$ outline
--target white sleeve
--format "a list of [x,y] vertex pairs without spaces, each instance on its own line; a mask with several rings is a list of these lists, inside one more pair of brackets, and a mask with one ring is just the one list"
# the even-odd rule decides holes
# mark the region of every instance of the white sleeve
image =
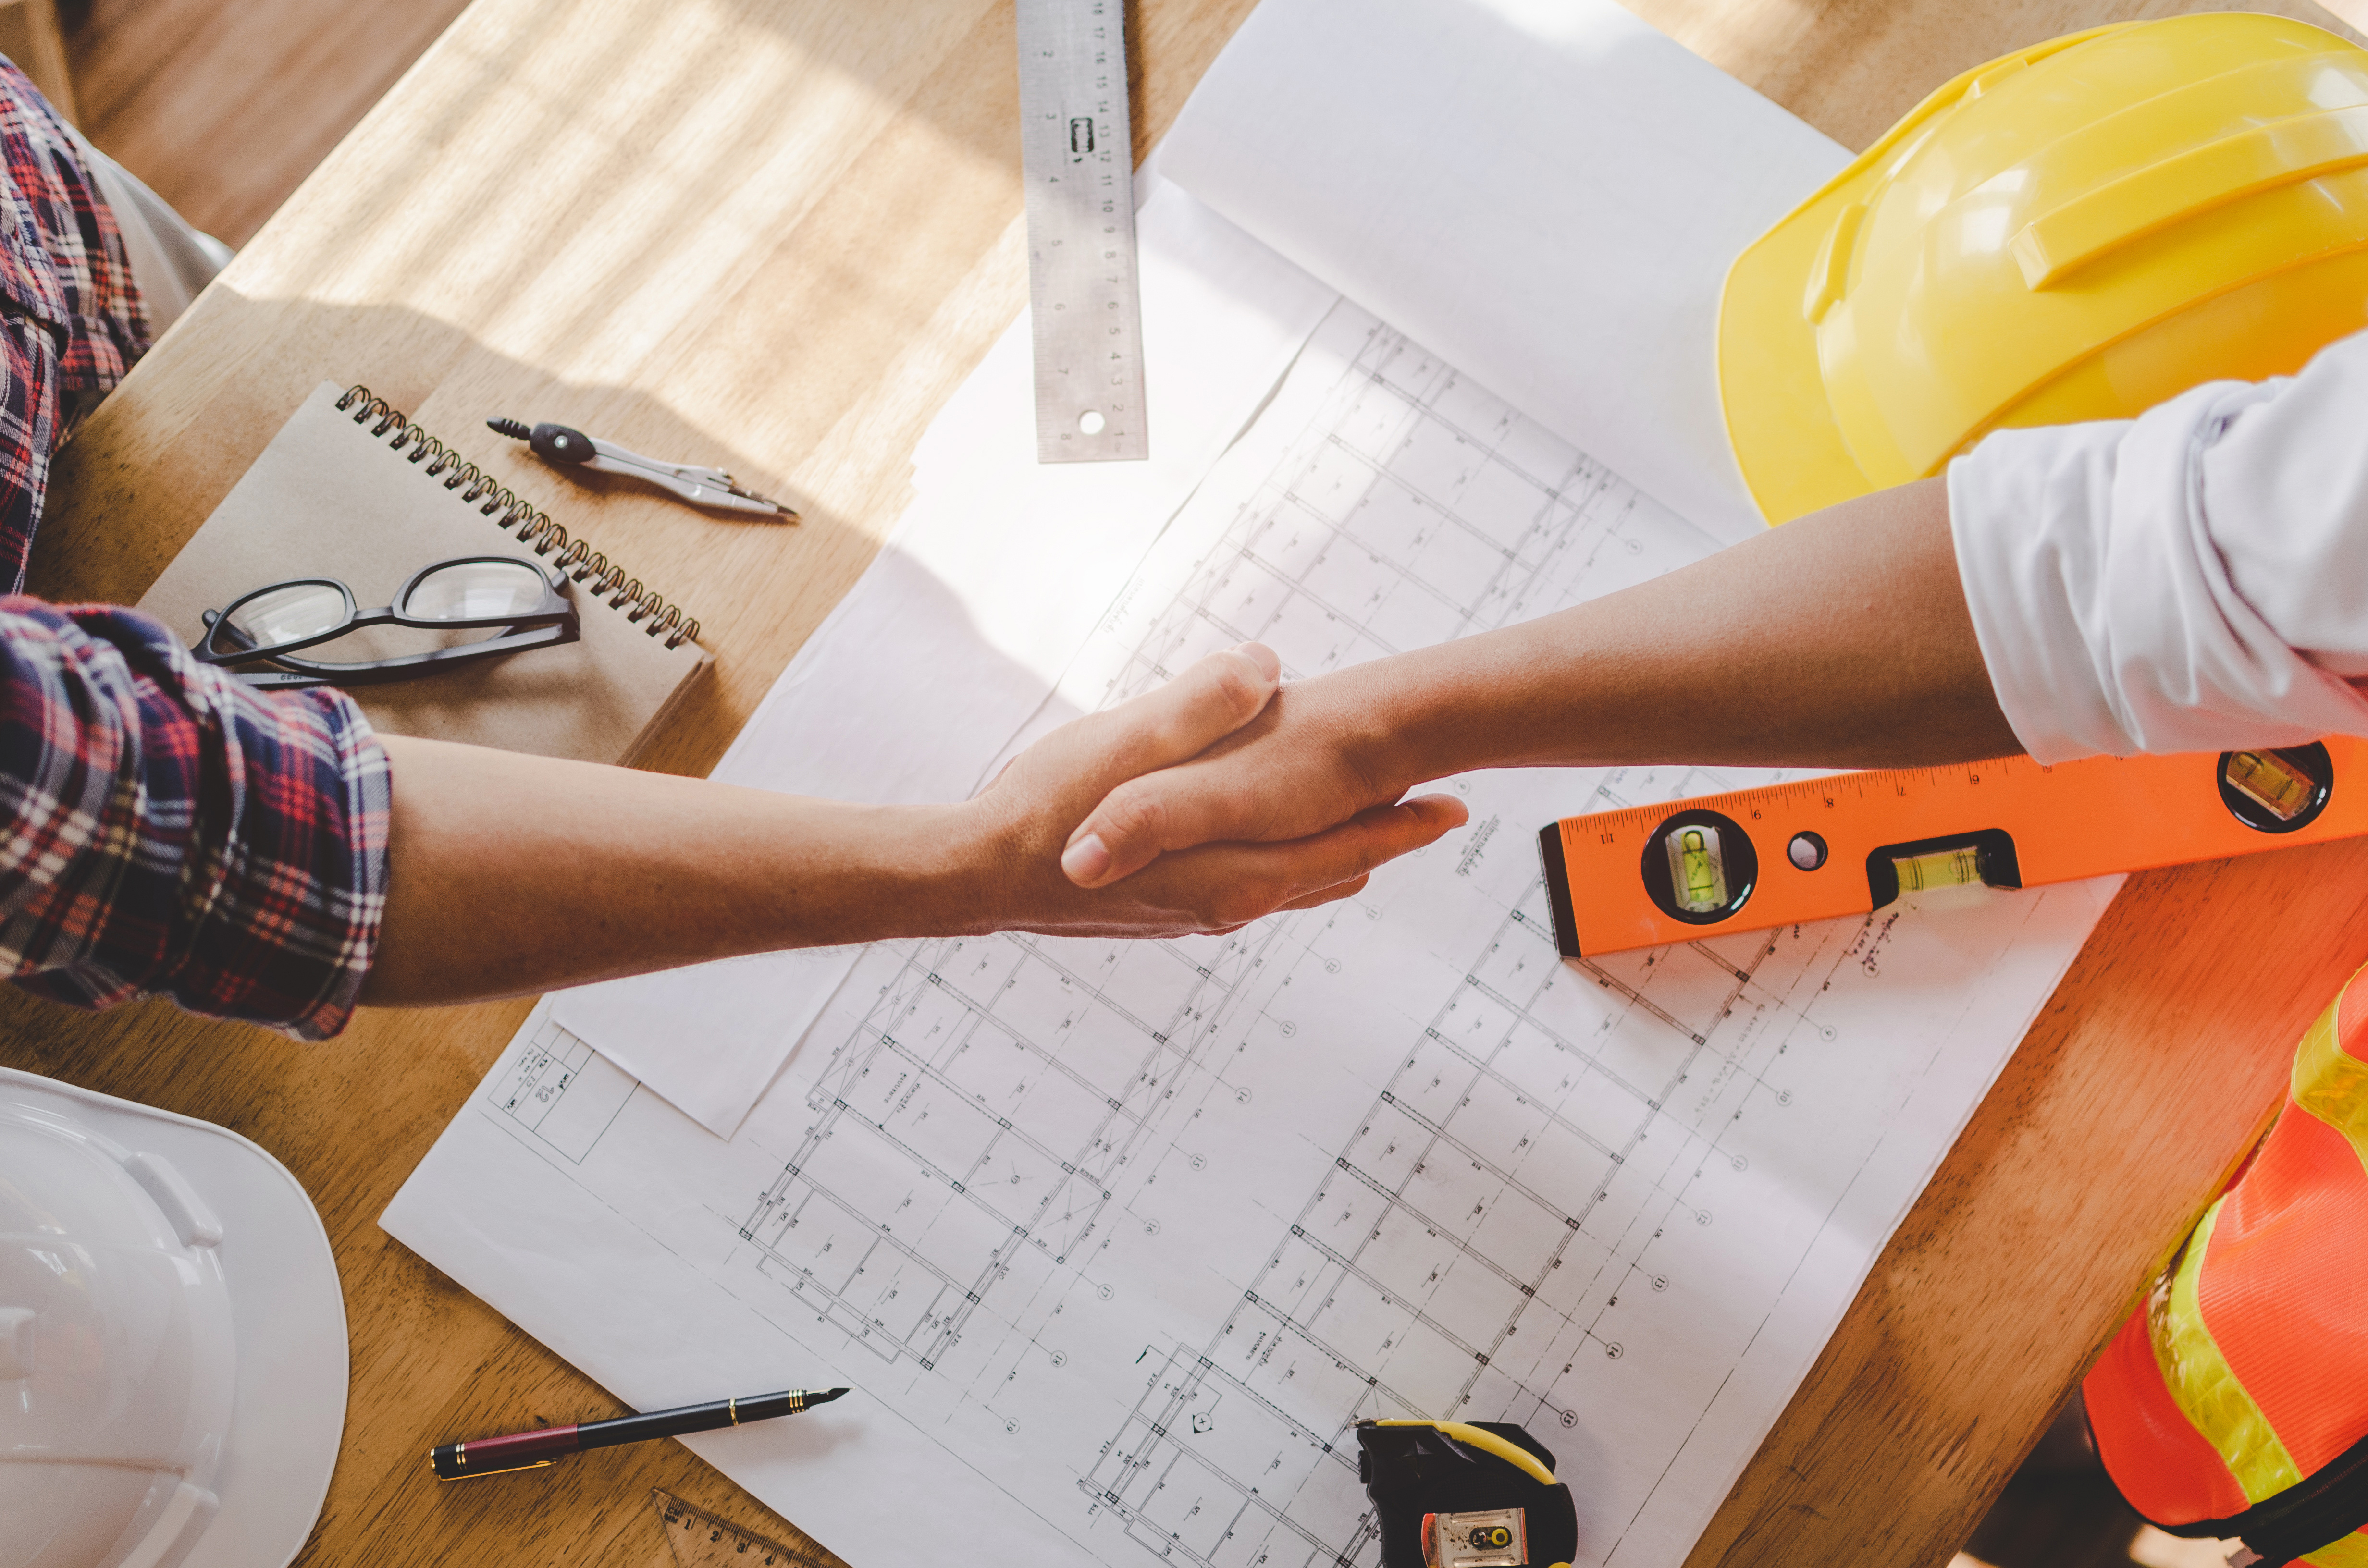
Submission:
[[2328,347],[2298,375],[2261,383],[2209,382],[2129,421],[1996,432],[1950,466],[1947,480],[1954,550],[1981,651],[2007,720],[2030,753],[2045,763],[2100,753],[2176,752],[2298,744],[2329,733],[2368,734],[2368,701],[2345,677],[2368,676],[2368,333]]

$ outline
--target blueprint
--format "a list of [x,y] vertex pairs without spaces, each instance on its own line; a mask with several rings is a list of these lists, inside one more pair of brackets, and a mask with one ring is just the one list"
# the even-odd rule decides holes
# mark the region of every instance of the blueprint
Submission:
[[[1770,776],[1672,767],[1481,774],[1445,781],[1470,804],[1470,827],[1383,871],[1358,898],[1211,937],[1146,944],[1014,936],[881,944],[864,950],[780,1077],[728,1141],[708,1133],[539,1010],[389,1210],[386,1228],[628,1402],[643,1407],[790,1383],[859,1391],[814,1415],[691,1439],[695,1449],[860,1568],[923,1568],[955,1548],[983,1564],[1375,1568],[1377,1541],[1355,1470],[1353,1422],[1389,1415],[1520,1422],[1553,1449],[1580,1509],[1579,1564],[1678,1564],[1831,1333],[1877,1254],[2101,913],[2112,881],[1896,903],[1873,916],[1569,963],[1554,951],[1533,842],[1557,815],[1732,788]],[[1137,692],[1210,649],[1262,638],[1295,677],[1543,614],[1667,571],[1709,551],[1707,538],[1375,319],[1344,301],[1326,317],[1268,405],[1173,521],[1078,652],[1032,729]]]
[[[1727,448],[1713,366],[1721,286],[1733,255],[1849,163],[1846,150],[1606,0],[1261,0],[1207,73],[1137,179],[1151,448],[1148,463],[1036,464],[1030,330],[1020,322],[940,411],[915,455],[915,496],[882,554],[776,684],[713,776],[749,787],[881,802],[960,799],[978,784],[977,733],[990,756],[1044,697],[1147,549],[1263,403],[1327,308],[1343,294],[1421,342],[1535,423],[1508,427],[1508,465],[1480,477],[1554,486],[1572,454],[1536,447],[1537,430],[1558,432],[1714,539],[1732,543],[1763,528]],[[561,1021],[720,1136],[732,1136],[853,960],[838,950],[776,954],[581,988],[555,1004]],[[1443,601],[1410,594],[1357,621],[1367,635],[1338,654],[1498,619],[1504,601],[1463,603],[1452,582]],[[697,1017],[700,1050],[683,1051],[647,1026],[659,1017]],[[1568,585],[1556,562],[1538,582],[1506,581],[1542,605]],[[1487,563],[1434,541],[1462,569]],[[1599,559],[1590,592],[1612,581]]]

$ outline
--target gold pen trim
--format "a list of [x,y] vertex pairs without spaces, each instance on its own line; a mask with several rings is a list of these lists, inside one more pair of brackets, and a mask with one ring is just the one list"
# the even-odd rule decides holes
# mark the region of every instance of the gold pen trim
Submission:
[[559,1461],[553,1460],[541,1460],[520,1465],[507,1466],[498,1470],[476,1471],[442,1477],[446,1480],[485,1479],[497,1475],[513,1473],[518,1470],[534,1468],[547,1468]]

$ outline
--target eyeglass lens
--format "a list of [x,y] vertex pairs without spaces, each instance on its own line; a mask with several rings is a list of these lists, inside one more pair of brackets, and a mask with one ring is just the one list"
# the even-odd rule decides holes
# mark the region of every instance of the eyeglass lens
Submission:
[[400,608],[403,614],[419,620],[490,620],[530,614],[541,607],[550,590],[548,582],[534,565],[518,561],[472,561],[445,565],[419,579]]
[[225,620],[234,637],[215,639],[218,646],[268,648],[302,640],[334,629],[347,619],[345,596],[334,585],[317,583],[294,583],[259,595],[235,607]]

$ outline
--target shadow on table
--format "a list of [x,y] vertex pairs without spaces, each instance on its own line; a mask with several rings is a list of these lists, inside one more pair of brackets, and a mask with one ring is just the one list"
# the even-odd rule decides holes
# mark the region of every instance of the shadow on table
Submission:
[[[353,1372],[344,1446],[313,1549],[318,1559],[411,1563],[477,1560],[535,1540],[557,1561],[594,1561],[619,1539],[666,1550],[647,1498],[654,1484],[753,1522],[762,1510],[676,1444],[605,1451],[518,1483],[441,1489],[418,1460],[427,1444],[463,1431],[615,1415],[615,1402],[378,1228],[376,1219],[527,1017],[525,999],[438,1009],[366,1009],[339,1040],[303,1045],[246,1025],[197,1018],[156,999],[92,1016],[0,985],[0,1062],[232,1127],[284,1161],[319,1204],[345,1288]],[[902,504],[892,479],[865,494],[880,517],[856,519],[803,497],[805,521],[792,526],[709,515],[622,483],[576,484],[481,425],[494,413],[575,423],[654,454],[722,464],[769,489],[804,455],[737,451],[659,399],[627,388],[571,382],[539,372],[444,323],[404,308],[247,299],[218,286],[57,457],[47,521],[36,541],[32,590],[63,600],[135,601],[316,383],[364,384],[701,618],[720,672],[689,694],[645,767],[697,774],[711,767],[800,644],[874,558],[879,534]],[[907,573],[913,616],[941,629],[967,612],[945,584]],[[951,702],[957,683],[939,682],[915,702]],[[500,941],[500,918],[465,911]]]
[[[791,476],[835,410],[787,420],[799,449],[756,453],[734,449],[657,397],[628,387],[567,382],[490,348],[460,328],[405,308],[248,299],[218,284],[56,457],[45,520],[35,541],[28,590],[56,600],[135,603],[316,384],[364,385],[427,431],[702,623],[701,642],[718,656],[716,676],[688,695],[650,767],[703,773],[798,645],[869,563],[904,502],[891,483],[877,516],[853,519],[799,493]],[[804,514],[796,525],[698,509],[631,481],[556,471],[483,424],[495,415],[573,424],[657,458],[719,465]]]

